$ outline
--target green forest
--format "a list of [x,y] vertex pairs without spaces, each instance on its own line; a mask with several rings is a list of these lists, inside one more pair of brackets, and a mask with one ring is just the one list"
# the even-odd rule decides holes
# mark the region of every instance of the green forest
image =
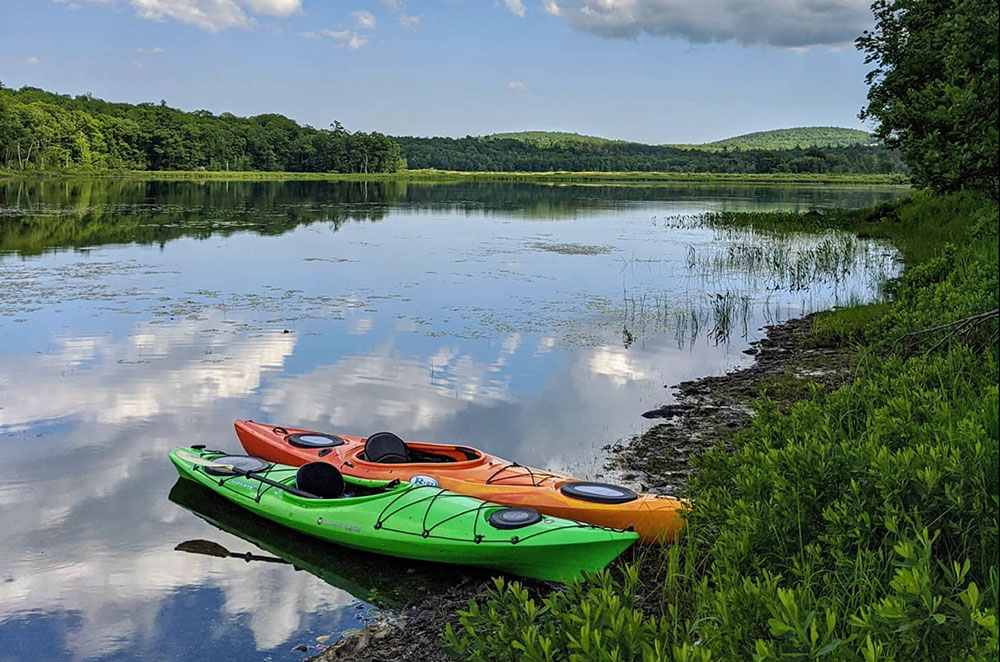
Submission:
[[0,166],[9,170],[201,170],[373,173],[393,172],[403,167],[398,144],[380,133],[349,132],[336,122],[327,129],[314,129],[277,114],[240,117],[227,113],[216,115],[207,111],[186,112],[167,106],[164,102],[135,104],[112,103],[87,95],[72,97],[25,86],[17,91],[0,87]]
[[[861,130],[838,127],[819,127],[801,127],[753,132],[706,143],[692,144],[681,144],[667,143],[660,146],[707,151],[738,150],[784,150],[815,147],[842,147],[873,144],[877,141],[868,133]],[[541,147],[575,144],[600,145],[631,142],[569,132],[555,131],[521,131],[488,134],[485,139],[502,140],[511,139]]]
[[470,171],[610,171],[722,173],[833,173],[886,174],[907,172],[899,153],[879,146],[815,147],[780,150],[704,150],[613,141],[558,141],[550,143],[531,142],[516,138],[482,137],[448,138],[444,137],[420,138],[394,136],[410,168]]
[[784,144],[778,139],[752,138],[758,134],[731,139],[732,147],[707,145],[701,148],[648,145],[568,134],[539,132],[459,138],[390,137],[376,132],[349,132],[337,121],[325,130],[303,125],[276,113],[241,118],[227,112],[217,115],[205,110],[186,112],[167,106],[164,102],[135,104],[107,102],[89,95],[72,97],[29,87],[13,90],[0,87],[0,168],[10,171],[227,171],[347,173],[363,174],[392,173],[405,168],[477,172],[546,172],[550,171],[723,173],[734,174],[899,174],[907,171],[898,151],[861,144],[834,146],[804,145],[822,141],[821,128],[788,130],[802,146],[774,150],[767,146]]
[[678,147],[713,151],[722,150],[782,150],[815,147],[844,147],[856,145],[870,145],[876,143],[875,139],[865,131],[838,127],[800,127],[794,128],[755,132],[702,144],[690,145],[674,145]]

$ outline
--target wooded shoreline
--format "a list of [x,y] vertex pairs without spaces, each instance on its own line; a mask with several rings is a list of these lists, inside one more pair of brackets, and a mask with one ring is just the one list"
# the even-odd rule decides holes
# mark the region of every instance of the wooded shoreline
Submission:
[[282,181],[396,181],[438,183],[471,181],[480,182],[588,183],[592,182],[634,184],[682,183],[771,184],[825,184],[895,186],[909,186],[909,177],[899,174],[729,173],[645,172],[641,171],[603,172],[596,171],[500,172],[455,171],[431,169],[405,170],[389,173],[347,173],[325,172],[162,170],[91,170],[71,169],[40,171],[0,170],[0,179],[79,178],[110,178],[167,181],[216,181],[239,180]]

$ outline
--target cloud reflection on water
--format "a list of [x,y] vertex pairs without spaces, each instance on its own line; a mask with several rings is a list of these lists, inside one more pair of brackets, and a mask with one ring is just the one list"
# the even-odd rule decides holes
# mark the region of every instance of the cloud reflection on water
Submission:
[[[725,370],[749,359],[738,352],[763,324],[852,297],[871,298],[876,291],[856,277],[795,292],[767,291],[767,279],[748,278],[737,270],[709,274],[687,267],[687,246],[710,258],[734,241],[704,230],[650,225],[651,215],[757,203],[748,189],[738,201],[693,190],[675,201],[663,191],[502,187],[496,203],[474,186],[450,189],[439,202],[422,200],[426,187],[395,193],[405,204],[368,203],[367,190],[297,183],[286,186],[206,186],[204,205],[187,208],[188,195],[203,195],[194,185],[120,186],[138,202],[157,195],[165,205],[102,207],[94,202],[50,220],[45,203],[32,210],[43,222],[0,237],[0,249],[21,253],[0,258],[0,334],[9,339],[0,352],[0,642],[30,631],[24,652],[63,646],[76,659],[123,659],[168,651],[183,659],[204,647],[214,660],[247,658],[260,651],[285,651],[314,627],[340,626],[354,618],[350,595],[292,567],[235,562],[173,552],[179,541],[205,537],[241,551],[254,546],[213,528],[165,498],[176,476],[165,456],[172,446],[197,442],[235,450],[232,419],[249,417],[361,435],[388,428],[412,439],[465,442],[523,462],[594,478],[601,473],[601,446],[643,430],[641,412],[670,400],[663,385]],[[747,335],[716,344],[677,318],[732,288],[748,298]],[[96,236],[98,246],[78,254],[64,250]],[[836,194],[824,190],[815,200],[834,205]],[[798,205],[797,194],[783,194],[779,204]],[[209,221],[217,215],[226,221],[221,231]],[[352,202],[338,209],[334,193]],[[531,248],[540,240],[557,252]],[[665,312],[651,308],[654,294]]]

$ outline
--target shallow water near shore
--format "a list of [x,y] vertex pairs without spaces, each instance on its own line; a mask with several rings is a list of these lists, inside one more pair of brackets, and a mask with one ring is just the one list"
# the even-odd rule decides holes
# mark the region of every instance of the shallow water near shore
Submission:
[[[93,660],[190,658],[196,651],[218,660],[298,660],[305,654],[292,648],[357,627],[376,609],[397,607],[454,580],[448,569],[348,552],[281,531],[177,482],[165,453],[174,446],[196,443],[237,451],[232,420],[245,418],[360,435],[388,429],[408,439],[465,443],[520,462],[601,479],[605,447],[650,426],[639,414],[670,401],[665,385],[731,369],[752,360],[743,353],[762,326],[833,306],[879,299],[882,284],[899,272],[898,254],[885,244],[836,233],[779,236],[705,227],[698,215],[721,210],[800,210],[869,206],[906,194],[903,188],[776,186],[561,186],[473,183],[431,186],[393,182],[169,182],[58,180],[0,182],[0,584],[0,659],[57,658]],[[173,549],[190,540],[209,540],[235,552],[288,561],[224,558]]]

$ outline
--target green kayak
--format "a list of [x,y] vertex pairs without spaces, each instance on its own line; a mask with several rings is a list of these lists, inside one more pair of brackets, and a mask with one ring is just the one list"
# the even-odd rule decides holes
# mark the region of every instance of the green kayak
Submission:
[[[248,546],[239,548],[231,558],[234,563],[247,563],[246,552],[271,554],[298,570],[304,570],[329,584],[382,609],[399,609],[412,601],[414,595],[428,592],[441,594],[454,583],[454,567],[416,561],[385,563],[385,557],[343,547],[332,550],[329,543],[257,516],[231,501],[220,497],[210,489],[180,477],[169,493],[170,501],[187,510],[213,526],[248,542]],[[217,550],[207,551],[203,546],[192,549],[189,541],[184,541],[177,549],[218,556]]]
[[172,450],[170,457],[181,477],[196,482],[256,514],[300,532],[355,549],[411,559],[485,567],[532,578],[566,582],[578,580],[584,571],[599,571],[638,540],[635,532],[609,529],[541,515],[527,508],[508,508],[438,488],[432,479],[414,478],[408,483],[367,480],[342,476],[330,463],[311,462],[299,468],[270,463],[254,457],[229,455],[195,446]]

